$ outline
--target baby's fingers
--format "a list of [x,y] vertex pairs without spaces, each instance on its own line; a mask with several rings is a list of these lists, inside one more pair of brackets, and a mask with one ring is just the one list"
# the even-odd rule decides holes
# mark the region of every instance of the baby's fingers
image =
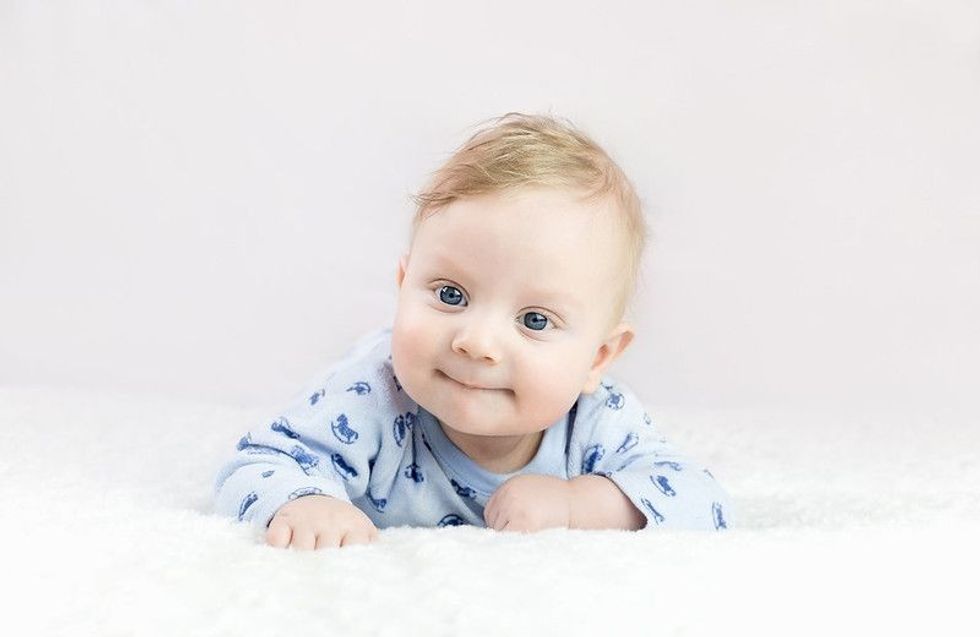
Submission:
[[290,547],[299,550],[315,550],[317,541],[317,535],[312,527],[306,526],[300,526],[293,529]]
[[341,544],[342,538],[342,534],[333,529],[322,529],[317,532],[315,549],[318,550],[329,548],[338,548]]
[[266,535],[266,543],[274,547],[283,548],[288,546],[292,538],[292,529],[290,525],[278,518],[274,518],[267,530]]
[[495,510],[490,521],[490,527],[498,531],[504,530],[507,524],[511,522],[512,517],[509,511],[503,510]]
[[525,520],[516,519],[509,519],[506,523],[501,526],[500,531],[510,533],[530,533],[539,530],[534,525],[530,524]]
[[484,511],[484,521],[488,527],[494,528],[497,515],[498,515],[496,504],[492,498],[488,501]]
[[359,544],[370,544],[376,537],[376,533],[369,530],[351,530],[343,537],[341,546],[347,546]]

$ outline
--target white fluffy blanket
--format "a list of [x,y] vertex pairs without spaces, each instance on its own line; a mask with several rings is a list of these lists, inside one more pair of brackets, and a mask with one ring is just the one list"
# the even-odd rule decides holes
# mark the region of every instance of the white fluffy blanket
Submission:
[[229,456],[242,431],[266,412],[67,390],[0,387],[0,553],[5,585],[0,622],[6,635],[437,635],[774,634],[980,634],[975,608],[980,532],[980,474],[978,425],[937,414],[815,414],[811,412],[655,410],[666,436],[707,465],[736,498],[739,527],[726,533],[582,531],[555,530],[523,536],[467,527],[384,530],[376,544],[310,553],[270,548],[246,526],[211,514],[211,488],[216,468]]

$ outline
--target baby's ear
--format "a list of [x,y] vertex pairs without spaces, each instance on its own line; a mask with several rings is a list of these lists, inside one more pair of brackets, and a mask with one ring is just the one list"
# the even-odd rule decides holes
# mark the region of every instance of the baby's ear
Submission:
[[404,253],[400,258],[398,268],[396,275],[396,282],[399,289],[401,286],[406,272],[409,253]]
[[598,387],[605,369],[629,346],[635,335],[633,328],[625,322],[617,326],[603,342],[599,347],[591,368],[585,385],[582,392],[588,394],[593,393]]

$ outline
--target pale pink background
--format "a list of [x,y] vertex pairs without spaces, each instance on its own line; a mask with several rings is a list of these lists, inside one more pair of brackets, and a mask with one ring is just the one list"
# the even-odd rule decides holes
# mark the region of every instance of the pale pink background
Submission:
[[408,197],[479,120],[511,110],[550,111],[570,118],[604,144],[634,179],[655,231],[634,316],[639,338],[612,370],[652,405],[851,407],[980,413],[980,10],[974,2],[825,2],[803,7],[774,3],[605,3],[601,12],[586,4],[431,2],[384,6],[323,3],[87,3],[76,7],[0,2],[0,384],[102,388],[249,406],[280,402],[365,331],[389,323],[394,311],[395,269],[412,214]]

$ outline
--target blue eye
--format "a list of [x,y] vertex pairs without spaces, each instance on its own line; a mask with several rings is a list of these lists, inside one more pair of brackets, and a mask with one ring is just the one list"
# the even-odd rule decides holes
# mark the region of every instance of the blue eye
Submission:
[[459,305],[463,298],[461,293],[456,287],[447,285],[441,287],[439,290],[439,297],[441,301],[450,305]]
[[[538,331],[544,330],[548,322],[548,318],[537,312],[529,312],[524,315],[524,325],[533,330]],[[533,318],[529,320],[528,316]]]

